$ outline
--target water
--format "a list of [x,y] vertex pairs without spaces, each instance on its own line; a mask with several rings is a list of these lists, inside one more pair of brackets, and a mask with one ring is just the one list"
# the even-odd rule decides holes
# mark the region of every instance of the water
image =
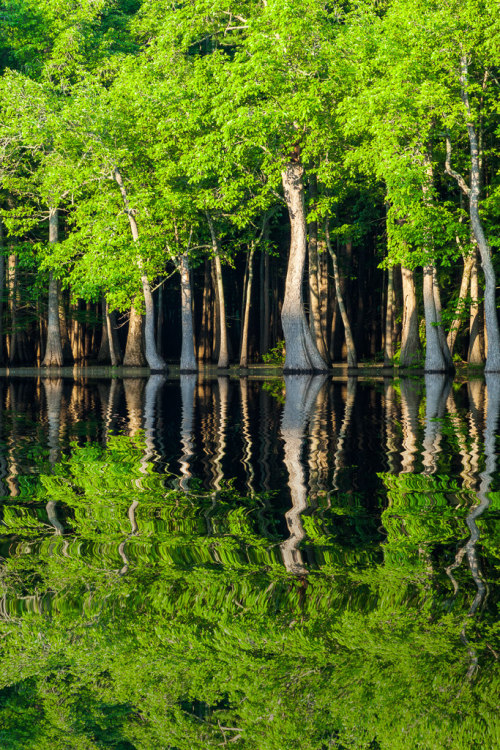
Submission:
[[0,483],[2,518],[0,545],[0,748],[148,748],[183,749],[220,747],[267,750],[496,748],[500,747],[497,602],[499,487],[498,449],[500,377],[457,383],[440,376],[394,381],[338,380],[299,376],[273,380],[152,376],[148,379],[6,379],[0,382]]

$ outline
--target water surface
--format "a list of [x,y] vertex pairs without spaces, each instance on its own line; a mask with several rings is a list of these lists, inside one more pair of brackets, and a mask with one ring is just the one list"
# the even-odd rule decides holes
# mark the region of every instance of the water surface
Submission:
[[218,747],[264,750],[491,748],[499,747],[497,594],[499,493],[498,449],[500,380],[496,375],[460,384],[438,374],[421,379],[332,382],[326,377],[293,376],[272,380],[153,376],[149,378],[95,379],[14,378],[1,380],[0,473],[2,524],[0,543],[0,748],[164,748],[169,750]]

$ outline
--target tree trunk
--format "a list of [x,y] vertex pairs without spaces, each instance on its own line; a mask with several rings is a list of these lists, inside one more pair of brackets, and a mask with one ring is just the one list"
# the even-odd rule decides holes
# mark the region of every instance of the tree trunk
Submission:
[[254,271],[253,266],[253,261],[255,250],[255,243],[252,243],[248,255],[248,272],[244,298],[243,321],[240,356],[240,368],[248,368],[248,347],[249,329],[251,302],[251,297]]
[[[144,272],[142,259],[138,253],[137,258],[137,265],[141,274],[141,281],[145,306],[144,338],[145,346],[145,355],[148,365],[152,372],[163,371],[168,369],[164,360],[158,353],[156,345],[155,332],[155,318],[153,298],[149,281],[147,276]],[[130,209],[126,190],[120,173],[115,167],[114,174],[114,178],[118,185],[122,198],[125,210],[127,214],[131,231],[132,237],[135,243],[139,243],[139,234],[134,212]]]
[[197,371],[197,363],[195,354],[193,320],[192,295],[188,253],[186,252],[179,256],[179,265],[181,284],[181,313],[182,343],[180,365],[180,371],[186,373],[192,373]]
[[109,311],[109,306],[106,300],[104,303],[104,310],[110,359],[112,368],[120,365],[122,358],[122,354],[120,344],[118,337],[115,317],[115,313]]
[[303,179],[304,171],[303,166],[298,162],[290,162],[282,173],[282,182],[290,218],[291,236],[284,300],[281,315],[286,351],[284,373],[316,372],[327,371],[327,365],[319,353],[305,318],[302,295],[302,286],[307,244]]
[[110,350],[108,334],[107,319],[107,305],[104,295],[101,298],[101,312],[102,316],[101,337],[100,345],[97,359],[98,363],[107,363],[110,359]]
[[211,282],[210,261],[206,259],[204,265],[204,279],[202,303],[202,310],[198,349],[198,359],[202,361],[206,361],[211,358],[210,330],[211,290]]
[[399,365],[404,368],[413,366],[419,363],[421,358],[421,349],[419,335],[419,328],[418,313],[413,270],[401,266],[401,271],[403,294],[403,319],[402,330],[401,349]]
[[395,311],[394,308],[394,267],[390,266],[387,271],[387,289],[386,312],[385,331],[384,354],[384,365],[389,366],[393,365],[394,349],[394,338],[393,340]]
[[438,329],[439,320],[435,305],[434,286],[434,266],[428,265],[423,268],[423,291],[425,318],[426,334],[426,354],[424,368],[426,372],[445,372],[449,369],[449,365],[446,360],[441,345]]
[[18,260],[16,254],[11,253],[8,258],[8,301],[10,316],[10,321],[11,333],[7,340],[8,346],[8,353],[9,363],[13,364],[16,356],[17,344],[17,297],[16,293],[17,283],[17,270]]
[[308,227],[309,231],[308,256],[309,266],[308,272],[309,290],[309,305],[310,309],[309,320],[309,326],[318,351],[325,362],[328,362],[329,356],[325,342],[324,332],[322,325],[321,303],[320,294],[321,285],[318,248],[318,226],[316,221],[310,223]]
[[488,343],[485,372],[500,372],[500,335],[496,304],[496,279],[492,259],[491,249],[485,235],[479,212],[479,203],[481,191],[481,165],[478,138],[471,111],[468,89],[468,63],[466,55],[462,55],[460,60],[461,70],[460,76],[461,96],[467,115],[466,126],[469,140],[471,164],[470,173],[470,189],[462,176],[451,168],[451,142],[448,136],[446,142],[446,172],[455,179],[463,192],[469,199],[469,212],[472,228],[479,250],[485,280],[484,309],[485,321]]
[[144,356],[142,338],[143,320],[142,316],[138,314],[133,305],[130,309],[129,324],[125,353],[123,363],[124,366],[137,367],[142,367],[146,366],[146,361]]
[[336,295],[339,309],[344,327],[345,338],[347,351],[347,361],[349,367],[357,367],[357,356],[354,341],[342,291],[337,256],[333,249],[330,239],[328,221],[328,219],[325,225],[325,233],[327,245],[332,261],[333,266]]
[[214,256],[215,277],[217,292],[218,310],[219,332],[219,342],[218,363],[217,365],[219,369],[227,369],[229,362],[229,357],[226,320],[224,291],[220,255],[219,243],[211,216],[206,214],[211,236]]
[[477,256],[475,251],[472,256],[473,260],[470,284],[472,301],[470,307],[469,339],[468,358],[468,364],[479,365],[484,364],[484,350],[483,329],[480,303],[479,302],[479,292]]
[[448,371],[454,371],[454,366],[453,361],[446,339],[442,322],[442,310],[439,287],[436,268],[434,265],[433,270],[433,286],[434,304],[436,312],[436,318],[439,324],[437,329],[440,345],[447,368]]
[[464,258],[464,265],[460,289],[455,312],[455,318],[451,324],[447,339],[448,346],[451,354],[453,354],[457,336],[462,322],[463,304],[469,288],[472,269],[475,261],[475,251],[473,254],[465,255]]
[[[42,364],[43,367],[61,367],[63,364],[63,357],[60,330],[59,315],[59,303],[58,282],[54,278],[52,273],[50,273],[49,283],[48,306],[47,340],[44,358]],[[49,243],[53,244],[58,242],[58,209],[51,208],[49,211]]]
[[270,283],[269,254],[267,247],[262,249],[261,262],[261,303],[260,338],[260,355],[267,353],[269,349],[270,323]]

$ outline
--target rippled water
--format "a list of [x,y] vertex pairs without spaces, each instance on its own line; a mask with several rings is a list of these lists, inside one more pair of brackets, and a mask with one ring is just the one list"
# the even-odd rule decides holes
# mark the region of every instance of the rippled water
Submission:
[[500,377],[454,382],[443,376],[366,382],[299,376],[273,380],[183,377],[169,379],[157,375],[146,379],[12,379],[0,381],[0,481],[2,520],[0,543],[0,748],[190,748],[230,747],[261,750],[500,748],[497,593],[495,587],[499,561],[499,445]]

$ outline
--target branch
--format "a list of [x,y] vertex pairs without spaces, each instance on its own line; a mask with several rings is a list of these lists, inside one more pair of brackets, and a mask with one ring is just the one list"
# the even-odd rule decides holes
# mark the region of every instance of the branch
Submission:
[[445,172],[456,180],[463,193],[468,197],[470,196],[470,189],[462,176],[451,168],[451,140],[448,134],[446,136],[446,153],[445,168]]

